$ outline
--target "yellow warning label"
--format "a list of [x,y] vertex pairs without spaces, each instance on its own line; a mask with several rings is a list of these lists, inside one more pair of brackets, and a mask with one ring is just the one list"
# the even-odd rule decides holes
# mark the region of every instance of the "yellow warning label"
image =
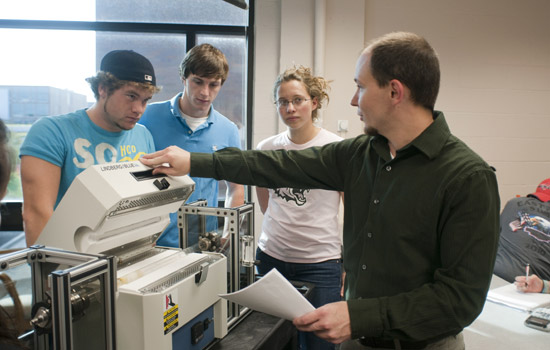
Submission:
[[176,304],[164,312],[164,333],[165,335],[170,332],[178,326],[179,316],[179,311],[178,304]]

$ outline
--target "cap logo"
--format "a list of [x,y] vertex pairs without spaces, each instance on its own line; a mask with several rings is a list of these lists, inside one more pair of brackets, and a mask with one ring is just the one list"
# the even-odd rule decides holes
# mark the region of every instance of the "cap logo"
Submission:
[[152,81],[153,79],[151,75],[144,75],[144,80],[149,81],[153,82]]

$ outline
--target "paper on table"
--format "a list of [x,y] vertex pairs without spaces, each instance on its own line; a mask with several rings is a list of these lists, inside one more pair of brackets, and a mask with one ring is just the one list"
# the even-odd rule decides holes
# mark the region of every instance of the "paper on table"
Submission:
[[233,302],[250,308],[254,310],[269,314],[289,320],[307,313],[315,309],[307,299],[287,280],[275,269],[272,269],[264,276],[254,283],[238,291],[228,294],[220,294],[220,296]]
[[550,305],[550,295],[538,293],[525,293],[518,291],[515,285],[512,283],[501,287],[490,290],[487,296],[487,300],[514,308],[529,312],[538,307],[545,307]]

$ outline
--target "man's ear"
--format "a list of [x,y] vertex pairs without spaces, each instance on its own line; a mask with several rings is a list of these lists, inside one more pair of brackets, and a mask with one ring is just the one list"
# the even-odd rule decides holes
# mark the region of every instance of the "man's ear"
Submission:
[[106,89],[103,83],[102,85],[101,82],[98,86],[98,93],[100,98],[106,98],[108,95],[107,87]]
[[402,101],[404,97],[405,90],[405,86],[398,80],[394,79],[389,82],[389,83],[391,99],[396,103],[398,103]]

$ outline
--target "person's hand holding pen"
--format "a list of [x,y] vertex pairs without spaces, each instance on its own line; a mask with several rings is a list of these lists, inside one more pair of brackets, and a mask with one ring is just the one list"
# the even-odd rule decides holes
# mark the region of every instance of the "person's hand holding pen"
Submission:
[[543,282],[538,276],[533,274],[528,276],[528,278],[525,276],[519,276],[515,277],[515,284],[518,290],[527,293],[540,293],[543,288]]

